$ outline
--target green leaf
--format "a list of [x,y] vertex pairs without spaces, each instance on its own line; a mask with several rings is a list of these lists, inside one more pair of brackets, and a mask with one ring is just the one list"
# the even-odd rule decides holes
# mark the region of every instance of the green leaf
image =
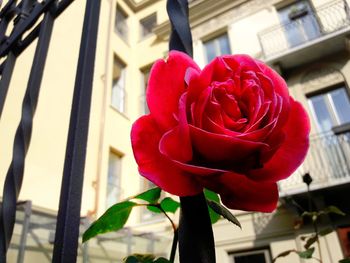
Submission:
[[95,236],[99,234],[120,230],[125,225],[133,207],[138,204],[128,201],[123,201],[125,202],[118,203],[109,208],[102,216],[93,223],[91,225],[83,234],[83,243]]
[[133,254],[123,259],[123,262],[126,263],[153,263],[154,261],[155,256],[154,256],[150,254]]
[[180,203],[176,201],[169,197],[167,197],[163,199],[160,204],[162,209],[166,212],[175,213],[180,206]]
[[315,235],[313,235],[307,239],[305,244],[304,247],[305,249],[309,249],[311,245],[315,243],[318,239],[319,238]]
[[[220,199],[218,195],[218,194],[207,189],[204,189],[204,194],[207,200],[216,201],[214,202],[220,203]],[[217,213],[210,207],[209,203],[208,202],[208,208],[211,221],[211,224],[215,224],[221,217],[221,215]]]
[[159,200],[161,193],[161,189],[158,187],[156,187],[139,194],[132,198],[133,199],[140,199],[148,202],[153,204],[158,202],[157,201]]
[[332,231],[333,233],[333,229],[331,228],[328,228],[324,229],[318,232],[320,233],[317,233],[321,236],[324,236],[331,233]]
[[312,256],[314,252],[315,248],[313,247],[310,248],[304,251],[296,251],[296,252],[299,256],[300,258],[307,259],[312,258]]
[[290,253],[295,252],[297,251],[293,250],[288,250],[286,251],[285,251],[279,254],[274,258],[272,262],[274,263],[278,258],[285,257],[289,255]]
[[347,259],[343,259],[338,262],[340,263],[350,263],[350,258],[345,258]]
[[324,209],[324,212],[328,214],[330,213],[339,215],[343,216],[347,215],[337,207],[335,206],[328,206],[328,207]]
[[216,202],[211,200],[207,200],[208,205],[218,214],[222,216],[229,221],[238,226],[241,228],[241,224],[240,223],[237,219],[227,208],[220,204]]
[[165,258],[161,257],[155,260],[155,256],[150,254],[133,254],[123,259],[123,263],[170,263],[170,261]]
[[147,205],[147,209],[152,212],[160,214],[161,213],[163,212],[157,207],[152,205]]

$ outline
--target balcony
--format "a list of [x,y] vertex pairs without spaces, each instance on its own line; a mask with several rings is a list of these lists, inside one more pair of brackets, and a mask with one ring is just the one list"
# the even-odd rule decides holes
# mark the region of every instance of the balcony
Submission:
[[310,148],[307,156],[302,166],[289,178],[280,182],[279,185],[281,196],[296,194],[306,191],[306,187],[302,180],[302,176],[306,173],[310,173],[313,179],[311,186],[311,190],[319,189],[347,183],[350,183],[350,132],[348,129],[347,132],[336,135],[332,132],[314,135],[310,139]]
[[258,33],[258,37],[260,42],[264,59],[269,64],[279,63],[284,68],[291,68],[311,61],[319,57],[331,54],[337,52],[346,48],[346,37],[350,30],[350,9],[348,3],[344,0],[333,1],[321,6],[313,11],[309,10],[291,10],[289,14],[290,22],[284,24],[280,24],[266,29]]

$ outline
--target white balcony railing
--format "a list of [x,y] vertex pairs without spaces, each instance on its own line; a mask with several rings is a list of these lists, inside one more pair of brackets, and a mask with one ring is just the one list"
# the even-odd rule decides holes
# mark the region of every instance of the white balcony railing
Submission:
[[312,11],[307,10],[299,16],[286,24],[279,24],[266,29],[258,33],[258,37],[260,42],[263,54],[266,59],[288,51],[288,50],[329,34],[343,29],[350,26],[350,9],[346,0],[337,0],[326,4]]
[[280,182],[279,184],[281,195],[296,193],[306,191],[306,187],[302,180],[302,176],[306,173],[310,173],[313,179],[311,186],[311,189],[323,188],[344,183],[350,182],[350,132],[343,133],[338,135],[329,132],[329,133],[312,136],[310,140],[310,148],[307,156],[302,166],[289,178]]

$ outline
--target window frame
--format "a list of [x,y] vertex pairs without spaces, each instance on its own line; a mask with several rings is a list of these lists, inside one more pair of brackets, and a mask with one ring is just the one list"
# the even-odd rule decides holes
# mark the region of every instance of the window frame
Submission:
[[262,247],[264,248],[260,248],[248,250],[233,252],[229,254],[229,255],[231,259],[231,263],[235,263],[235,256],[243,256],[247,255],[247,256],[251,255],[260,254],[262,251],[265,257],[265,263],[272,263],[272,261],[271,252],[269,247]]
[[[210,63],[211,60],[218,56],[224,55],[227,54],[232,54],[232,49],[230,40],[229,35],[227,30],[223,31],[221,31],[214,35],[209,38],[206,38],[202,40],[204,55],[206,63]],[[227,45],[229,49],[229,52],[227,53],[222,52],[220,45],[219,39],[225,36],[227,40]],[[213,58],[209,59],[208,55],[208,51],[207,47],[208,43],[214,43],[215,49],[215,55]]]
[[141,79],[141,86],[140,105],[140,112],[142,115],[147,114],[150,112],[147,104],[146,95],[149,78],[152,66],[152,64],[145,66],[140,69]]
[[[333,128],[341,126],[346,124],[348,123],[341,123],[338,110],[336,108],[333,99],[331,95],[332,92],[338,90],[344,90],[344,91],[350,103],[350,98],[349,89],[346,84],[347,83],[344,82],[322,89],[306,94],[306,96],[309,108],[313,119],[317,127],[317,131],[322,133],[324,132],[328,132],[333,130]],[[327,110],[330,116],[331,116],[332,126],[330,130],[323,130],[318,120],[318,118],[313,104],[311,99],[318,96],[322,96],[324,103],[326,104]]]
[[[105,204],[107,209],[108,208],[116,203],[121,200],[122,193],[121,182],[122,164],[123,154],[111,148],[109,150],[108,161],[108,165],[106,185],[106,199]],[[117,168],[117,172],[111,176],[111,157],[115,157],[118,161]],[[117,189],[117,194],[118,194],[113,202],[109,202],[109,193],[108,191],[109,187],[114,188],[112,189]],[[115,182],[114,183],[110,183],[110,178],[113,177]]]
[[[154,12],[149,15],[139,20],[140,28],[140,39],[142,40],[148,37],[153,34],[153,28],[157,25],[158,15],[157,17],[157,12]],[[152,28],[147,30],[148,32],[145,33],[145,29],[146,29],[144,22],[149,22],[147,21],[154,18],[155,19],[154,24],[153,23]]]
[[[126,96],[127,98],[126,86],[127,64],[122,61],[116,54],[114,54],[113,59],[112,77],[111,92],[111,97],[110,104],[112,108],[123,114],[127,113],[126,112]],[[114,77],[115,68],[116,66],[120,66],[120,71],[121,73],[119,78],[118,79]],[[114,90],[119,90],[121,94],[119,100],[121,101],[118,101],[118,94],[114,95],[116,91]],[[121,83],[118,82],[121,81]]]
[[[128,20],[129,16],[127,12],[121,7],[117,3],[116,8],[115,17],[114,28],[114,32],[122,39],[127,42],[128,42],[129,38],[129,33]],[[118,18],[121,17],[122,19],[118,21]],[[121,14],[121,16],[118,16],[118,14]]]

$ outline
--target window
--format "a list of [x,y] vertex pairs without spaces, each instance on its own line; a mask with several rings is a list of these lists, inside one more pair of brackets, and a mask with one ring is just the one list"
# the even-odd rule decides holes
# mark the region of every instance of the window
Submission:
[[225,34],[219,36],[215,38],[208,41],[204,42],[206,57],[208,63],[217,56],[223,55],[226,54],[231,54],[230,44],[229,41],[228,36],[225,32]]
[[120,112],[124,113],[125,111],[125,98],[126,96],[125,85],[126,67],[118,58],[114,57],[113,73],[112,88],[111,101],[111,105],[115,108]]
[[308,1],[299,1],[278,10],[278,14],[281,22],[284,26],[284,33],[288,41],[289,47],[293,47],[301,44],[318,37],[320,33],[319,27],[316,18]]
[[118,6],[116,10],[115,25],[115,32],[122,38],[126,41],[128,41],[128,30],[127,21],[128,17],[126,13]]
[[349,97],[344,86],[318,95],[308,97],[309,104],[314,118],[318,126],[318,129],[322,132],[330,131],[334,127],[347,123],[350,123],[350,104]]
[[157,22],[157,17],[156,13],[153,13],[153,14],[147,17],[140,20],[141,32],[141,39],[153,33],[152,32],[153,28],[156,26]]
[[143,94],[142,94],[140,99],[141,107],[142,114],[148,114],[149,112],[149,110],[146,99],[146,90],[147,88],[150,71],[150,70],[149,66],[148,68],[141,70],[142,78],[142,88]]
[[121,166],[121,156],[111,151],[109,155],[108,172],[107,185],[107,189],[106,206],[107,208],[113,205],[119,201],[121,196],[120,180]]
[[262,250],[257,250],[242,252],[231,254],[232,258],[232,263],[253,263],[251,262],[258,263],[271,263],[271,258],[270,253],[268,249],[260,249]]

